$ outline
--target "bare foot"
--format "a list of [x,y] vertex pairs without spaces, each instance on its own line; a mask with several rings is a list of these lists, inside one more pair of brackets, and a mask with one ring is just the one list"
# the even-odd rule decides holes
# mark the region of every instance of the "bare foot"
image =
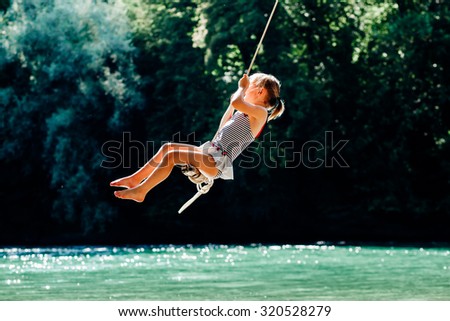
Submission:
[[139,185],[140,183],[140,181],[136,181],[132,176],[129,176],[115,180],[110,183],[110,186],[115,187],[133,188]]
[[133,200],[139,203],[143,202],[145,198],[146,194],[147,193],[142,192],[140,188],[132,188],[124,190],[116,191],[115,190],[114,194],[117,198],[124,199],[128,199]]

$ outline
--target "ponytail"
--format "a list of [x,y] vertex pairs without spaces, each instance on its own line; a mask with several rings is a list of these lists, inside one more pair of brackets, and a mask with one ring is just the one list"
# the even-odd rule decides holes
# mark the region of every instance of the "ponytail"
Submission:
[[285,104],[284,100],[280,96],[280,90],[281,84],[279,80],[272,75],[268,74],[260,73],[256,73],[250,76],[250,81],[260,88],[265,88],[267,91],[266,104],[266,108],[268,108],[269,113],[268,122],[279,117],[282,115],[285,109]]
[[269,114],[268,121],[270,121],[276,119],[282,115],[285,109],[285,104],[284,100],[280,97],[277,97],[273,100],[277,100],[276,101],[273,107],[269,109]]

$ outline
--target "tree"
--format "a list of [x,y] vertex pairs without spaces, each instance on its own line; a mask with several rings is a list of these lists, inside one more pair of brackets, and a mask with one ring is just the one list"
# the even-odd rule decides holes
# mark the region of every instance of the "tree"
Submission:
[[[139,77],[134,68],[133,59],[135,50],[131,43],[131,31],[124,11],[125,7],[120,0],[111,2],[87,1],[72,3],[57,1],[46,3],[36,0],[24,5],[19,1],[13,3],[5,18],[0,46],[1,54],[0,70],[13,77],[2,81],[0,92],[0,112],[2,119],[2,142],[0,152],[2,164],[20,169],[18,173],[2,172],[3,180],[22,190],[21,195],[39,204],[41,199],[52,202],[52,214],[62,222],[77,223],[83,231],[102,230],[114,215],[115,209],[105,201],[104,180],[100,178],[106,173],[99,167],[102,161],[101,147],[114,131],[121,129],[128,120],[129,113],[142,107],[142,101],[139,91]],[[31,186],[42,187],[35,196],[25,196]]]

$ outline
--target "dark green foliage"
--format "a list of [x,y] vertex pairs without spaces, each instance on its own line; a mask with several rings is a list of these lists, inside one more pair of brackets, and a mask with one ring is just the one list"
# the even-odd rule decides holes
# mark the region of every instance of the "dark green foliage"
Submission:
[[[358,103],[359,109],[354,120],[354,136],[359,135],[356,146],[365,154],[354,160],[363,161],[366,165],[359,164],[355,170],[356,186],[362,192],[361,197],[370,198],[369,209],[377,212],[402,213],[410,213],[412,218],[422,218],[437,212],[447,215],[449,213],[448,202],[445,196],[448,192],[448,170],[444,160],[448,154],[448,129],[450,125],[446,111],[449,107],[448,93],[448,79],[444,71],[449,69],[446,57],[450,42],[448,36],[448,7],[431,2],[427,4],[410,5],[399,11],[394,11],[386,17],[387,28],[379,26],[374,30],[375,37],[368,43],[368,51],[362,55],[359,62],[364,68],[360,79],[361,89],[364,95],[360,97]],[[360,184],[376,174],[379,179],[372,181],[371,185]]]
[[[110,140],[122,141],[123,132],[130,132],[132,141],[150,142],[154,150],[167,140],[183,140],[194,131],[196,141],[211,139],[239,78],[249,65],[274,1],[164,0],[85,1],[74,3],[35,0],[25,2],[0,2],[0,10],[9,9],[0,19],[0,160],[3,189],[0,196],[6,209],[0,216],[0,221],[21,233],[8,238],[17,242],[53,235],[59,241],[64,233],[84,233],[98,243],[97,232],[110,232],[112,242],[137,240],[146,242],[199,241],[231,241],[230,237],[242,241],[298,241],[312,239],[401,239],[416,240],[445,239],[443,226],[450,221],[449,165],[450,113],[449,55],[450,41],[450,9],[446,1],[290,1],[281,1],[253,70],[272,73],[282,80],[282,94],[287,104],[286,114],[266,127],[281,149],[265,138],[257,148],[265,163],[246,171],[236,165],[234,182],[218,181],[210,193],[192,206],[183,217],[175,216],[176,211],[195,191],[194,186],[177,173],[151,192],[143,206],[115,200],[107,182],[138,169],[155,150],[137,154],[125,148],[121,151],[123,159],[132,159],[128,168],[107,169],[100,166],[105,157],[101,152],[102,144]],[[292,161],[309,141],[325,142],[326,132],[333,132],[333,141],[349,140],[341,153],[349,168],[321,166],[313,170],[302,164],[292,169]],[[46,230],[30,237],[29,221]],[[309,156],[325,159],[332,145]]]
[[0,11],[6,11],[10,5],[10,0],[0,0]]
[[[61,2],[45,5],[40,1],[35,1],[36,7],[30,1],[27,6],[9,10],[5,18],[8,22],[3,29],[6,35],[2,40],[1,49],[4,53],[0,66],[3,72],[8,73],[9,79],[3,79],[0,91],[1,102],[2,134],[7,138],[1,143],[0,156],[3,162],[20,164],[20,173],[5,173],[5,181],[17,183],[18,193],[26,194],[29,186],[40,186],[42,190],[35,201],[42,197],[52,204],[52,215],[62,222],[79,223],[84,231],[102,229],[115,213],[115,209],[106,203],[100,168],[101,159],[100,148],[110,132],[122,129],[132,111],[141,107],[142,103],[138,89],[139,76],[134,72],[133,56],[135,49],[130,45],[131,35],[126,18],[122,14],[124,5],[89,2],[74,5]],[[41,171],[46,172],[44,181],[33,181],[34,176]],[[50,191],[55,194],[49,201],[46,196]]]

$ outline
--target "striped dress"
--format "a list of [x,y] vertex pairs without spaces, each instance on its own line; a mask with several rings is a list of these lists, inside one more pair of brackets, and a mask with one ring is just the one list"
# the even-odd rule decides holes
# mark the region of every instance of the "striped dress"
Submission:
[[229,157],[232,163],[255,139],[252,133],[250,126],[249,116],[241,112],[237,111],[233,115],[231,119],[226,123],[218,133],[215,139],[212,143],[214,147],[218,148],[222,151],[224,155]]
[[211,179],[220,178],[227,180],[231,180],[234,179],[234,175],[232,163],[255,139],[252,133],[248,116],[242,112],[236,111],[220,130],[215,138],[212,142],[208,141],[199,147],[206,153],[212,156],[215,162],[215,166],[218,170],[218,174],[214,177],[209,177],[207,173],[199,169],[202,174]]

